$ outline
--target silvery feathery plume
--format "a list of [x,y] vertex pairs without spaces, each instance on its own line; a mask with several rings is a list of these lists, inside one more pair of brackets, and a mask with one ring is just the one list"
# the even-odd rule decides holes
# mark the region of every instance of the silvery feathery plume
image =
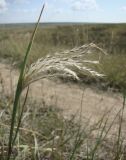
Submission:
[[61,77],[66,78],[70,78],[78,80],[84,76],[102,77],[105,75],[101,74],[95,70],[95,67],[99,65],[100,61],[101,58],[103,54],[106,54],[102,49],[95,45],[96,44],[90,43],[92,44],[87,44],[80,47],[73,48],[72,50],[67,50],[63,52],[52,54],[54,55],[47,55],[46,57],[39,59],[34,63],[30,66],[25,75],[24,80],[25,84],[24,85],[26,86],[40,79],[46,78]]

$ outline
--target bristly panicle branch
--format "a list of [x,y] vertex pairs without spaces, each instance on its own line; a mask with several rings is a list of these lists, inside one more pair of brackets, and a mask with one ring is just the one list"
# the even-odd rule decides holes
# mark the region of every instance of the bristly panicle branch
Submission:
[[86,76],[98,77],[102,77],[106,75],[100,73],[95,69],[97,65],[98,66],[99,66],[101,58],[104,55],[106,55],[106,52],[102,49],[100,48],[96,45],[92,43],[91,44],[87,44],[80,47],[73,48],[72,50],[68,50],[60,53],[56,53],[52,55],[47,55],[47,56],[37,60],[38,61],[34,63],[30,66],[25,75],[24,82],[24,87],[40,79],[46,78],[61,77],[66,78],[70,78],[78,80],[80,79],[80,75]]

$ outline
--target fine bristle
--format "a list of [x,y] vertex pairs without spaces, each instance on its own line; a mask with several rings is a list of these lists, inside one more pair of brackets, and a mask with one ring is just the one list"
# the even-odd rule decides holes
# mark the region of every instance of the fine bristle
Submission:
[[[52,56],[48,55],[44,58],[38,59],[35,63],[31,64],[31,65],[27,71],[24,80],[24,86],[26,86],[40,79],[47,78],[60,77],[67,78],[71,78],[77,80],[81,79],[80,78],[79,76],[81,72],[81,74],[94,77],[103,77],[104,75],[95,70],[94,67],[95,66],[100,64],[100,58],[102,55],[106,55],[106,54],[102,49],[95,45],[96,44],[90,43],[92,44],[87,44],[80,47],[77,47],[71,50],[68,50],[60,53],[56,53]],[[97,60],[92,60],[89,58],[87,58],[88,55],[92,55],[90,54],[98,54]]]

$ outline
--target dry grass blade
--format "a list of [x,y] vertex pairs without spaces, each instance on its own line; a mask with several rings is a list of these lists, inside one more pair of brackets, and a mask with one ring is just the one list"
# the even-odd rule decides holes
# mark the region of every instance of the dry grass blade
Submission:
[[[84,45],[80,47],[74,48],[75,49],[65,51],[60,53],[56,53],[52,56],[48,55],[44,58],[39,59],[33,64],[30,67],[25,75],[24,82],[25,82],[24,87],[25,87],[31,83],[40,79],[53,77],[57,77],[70,78],[78,80],[80,79],[80,76],[79,75],[95,77],[101,77],[105,76],[94,69],[94,68],[100,64],[100,60],[102,56],[102,55],[106,55],[106,54],[102,49],[91,43],[91,44]],[[97,60],[92,60],[91,56],[95,56],[96,57],[95,59]]]

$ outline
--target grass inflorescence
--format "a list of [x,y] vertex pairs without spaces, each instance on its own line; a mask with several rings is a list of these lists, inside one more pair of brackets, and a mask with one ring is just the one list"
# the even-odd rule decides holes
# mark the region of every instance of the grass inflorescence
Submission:
[[[48,55],[39,59],[28,67],[26,67],[28,60],[30,51],[31,51],[41,16],[44,9],[44,4],[43,6],[38,21],[33,32],[25,54],[21,68],[14,99],[11,97],[6,97],[4,93],[4,87],[2,81],[1,82],[2,89],[0,94],[1,98],[0,103],[0,120],[1,118],[0,127],[0,159],[5,160],[15,159],[22,160],[22,159],[26,160],[46,160],[44,159],[53,160],[99,160],[103,159],[112,160],[125,160],[125,139],[122,131],[123,125],[123,119],[125,108],[125,88],[123,88],[123,103],[122,107],[109,123],[109,117],[107,111],[98,122],[90,123],[89,119],[84,120],[81,113],[82,111],[82,103],[80,107],[80,114],[78,111],[79,118],[75,116],[70,117],[66,117],[54,106],[46,106],[40,103],[37,103],[28,98],[29,86],[36,81],[45,78],[52,78],[59,77],[71,79],[80,80],[84,77],[95,78],[100,78],[109,77],[107,72],[103,70],[105,61],[102,58],[108,56],[105,51],[93,43],[86,44],[80,47],[76,47],[71,50],[69,49],[63,52],[58,52],[52,55]],[[117,128],[117,134],[110,136],[113,129]],[[115,124],[116,119],[119,119],[119,123]],[[22,94],[25,89],[27,89],[23,95]],[[8,37],[4,37],[5,40]]]

